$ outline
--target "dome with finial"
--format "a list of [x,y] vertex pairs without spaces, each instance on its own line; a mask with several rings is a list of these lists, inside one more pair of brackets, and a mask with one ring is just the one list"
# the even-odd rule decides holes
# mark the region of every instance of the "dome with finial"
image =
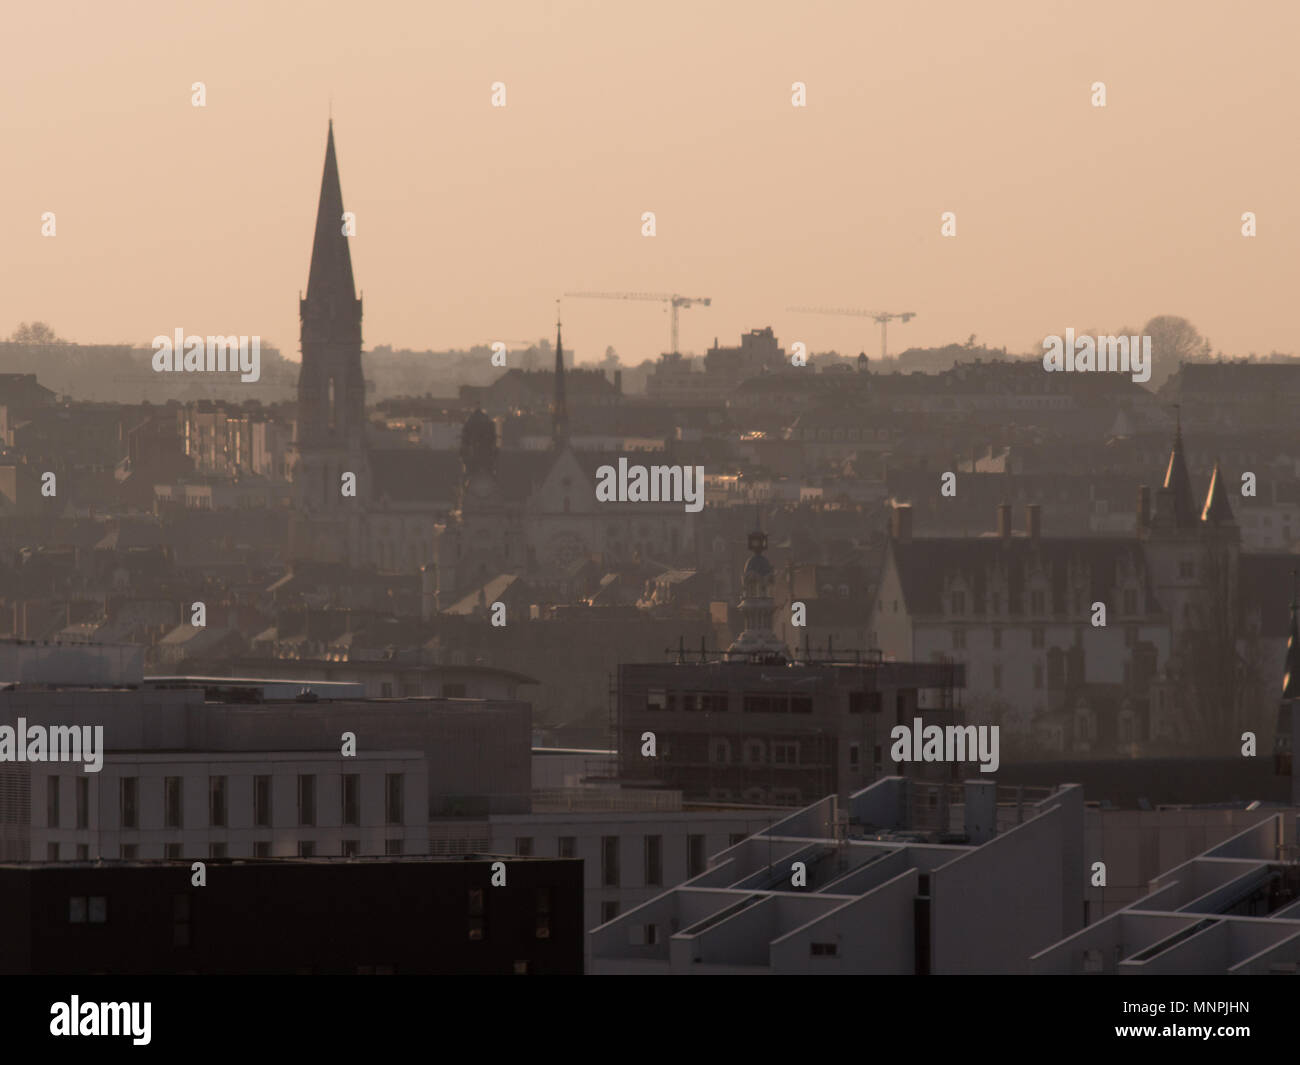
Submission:
[[495,473],[497,454],[497,443],[495,422],[478,406],[470,415],[462,427],[460,454],[466,474],[484,473],[491,474]]

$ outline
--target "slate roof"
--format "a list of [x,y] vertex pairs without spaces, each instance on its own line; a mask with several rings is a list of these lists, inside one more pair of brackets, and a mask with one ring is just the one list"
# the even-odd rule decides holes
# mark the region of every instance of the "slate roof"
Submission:
[[1143,577],[1149,613],[1160,610],[1148,580],[1142,546],[1137,540],[1102,538],[1043,538],[990,536],[974,538],[930,538],[891,542],[907,608],[913,614],[942,614],[945,579],[955,573],[963,577],[973,589],[973,602],[967,605],[976,616],[987,612],[988,575],[997,568],[1005,569],[1010,602],[1002,604],[1002,616],[1025,617],[1027,605],[1024,591],[1034,569],[1041,565],[1048,577],[1050,597],[1046,612],[1053,614],[1068,613],[1067,577],[1073,569],[1085,569],[1089,576],[1088,605],[1095,601],[1107,602],[1122,561]]

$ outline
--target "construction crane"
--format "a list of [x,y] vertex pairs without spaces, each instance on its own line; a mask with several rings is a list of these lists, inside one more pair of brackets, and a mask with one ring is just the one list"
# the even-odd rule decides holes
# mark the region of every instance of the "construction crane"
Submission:
[[671,354],[678,355],[678,309],[684,307],[689,307],[696,304],[711,306],[711,298],[686,297],[675,294],[579,292],[565,293],[565,297],[603,298],[610,299],[651,300],[669,303],[671,307]]
[[915,312],[909,312],[889,313],[850,308],[844,309],[834,308],[791,307],[786,310],[793,312],[869,317],[881,324],[881,356],[882,360],[887,357],[887,324],[889,320],[898,319],[905,323],[916,316]]

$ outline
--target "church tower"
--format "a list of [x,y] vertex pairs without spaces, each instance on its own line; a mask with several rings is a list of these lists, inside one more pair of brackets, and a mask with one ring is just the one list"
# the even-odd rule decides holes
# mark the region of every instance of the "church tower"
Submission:
[[[366,451],[365,385],[362,370],[362,302],[356,295],[331,120],[329,128],[306,296],[300,299],[301,368],[299,373],[297,422],[292,458],[296,517],[293,547],[294,557],[356,563],[362,554],[362,504],[368,495],[370,479]],[[356,474],[356,497],[343,496],[343,474]]]

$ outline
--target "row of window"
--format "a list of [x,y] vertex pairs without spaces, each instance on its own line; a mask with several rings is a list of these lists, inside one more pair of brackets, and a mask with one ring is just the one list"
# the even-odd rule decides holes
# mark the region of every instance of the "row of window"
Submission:
[[[1122,611],[1124,615],[1135,615],[1139,613],[1138,593],[1136,589],[1127,589],[1122,591]],[[965,591],[952,591],[949,596],[950,614],[961,615],[967,613],[967,600]],[[1040,589],[1031,591],[1029,613],[1039,615],[1046,613],[1046,591]],[[988,598],[988,615],[998,615],[1002,613],[1002,603],[1000,593],[992,592]],[[1076,594],[1073,598],[1072,612],[1076,614],[1085,613],[1091,606]],[[883,613],[883,599],[880,609]]]
[[[649,886],[663,886],[663,838],[660,834],[643,836],[643,853],[644,885]],[[620,836],[606,836],[601,838],[601,881],[604,887],[619,887],[621,878]],[[706,837],[701,834],[690,834],[686,841],[687,875],[690,879],[705,871],[706,864]],[[577,856],[577,837],[562,836],[557,838],[557,858],[573,858]],[[516,837],[515,853],[522,857],[534,856],[534,837]],[[747,837],[743,834],[732,834],[730,841],[732,846]]]
[[[170,776],[163,778],[164,828],[184,828],[183,777]],[[124,829],[139,829],[139,777],[122,777],[119,781],[120,826]],[[272,777],[267,774],[252,777],[253,823],[255,827],[272,827]],[[297,779],[297,815],[299,826],[314,826],[316,822],[316,774],[300,774]],[[343,774],[341,778],[341,824],[356,826],[360,824],[360,774]],[[228,777],[209,776],[208,823],[210,827],[227,827],[227,799]],[[385,779],[385,822],[390,825],[403,824],[404,773],[389,773]],[[78,776],[75,780],[75,828],[89,828],[89,778]],[[47,777],[47,827],[61,827],[60,777]]]
[[[648,711],[670,711],[681,710],[712,712],[727,712],[729,708],[728,694],[724,692],[681,692],[652,689],[647,692],[645,706]],[[746,713],[789,713],[810,714],[813,710],[813,699],[810,695],[794,694],[743,693],[742,711]]]
[[[178,841],[164,844],[163,859],[195,858],[195,853],[184,853],[186,845]],[[340,855],[344,857],[361,856],[361,840],[345,839],[341,841]],[[208,845],[207,857],[214,860],[228,858],[228,845],[224,842],[213,842]],[[256,858],[273,858],[271,841],[254,841],[252,856]],[[298,857],[313,857],[317,855],[316,841],[304,840],[297,843]],[[123,843],[120,847],[120,858],[124,860],[136,860],[139,856],[139,845],[134,843]],[[404,854],[404,841],[400,839],[385,840],[385,855],[391,856]],[[60,843],[50,841],[47,845],[47,861],[60,861]],[[75,844],[75,860],[90,860],[89,844]]]

